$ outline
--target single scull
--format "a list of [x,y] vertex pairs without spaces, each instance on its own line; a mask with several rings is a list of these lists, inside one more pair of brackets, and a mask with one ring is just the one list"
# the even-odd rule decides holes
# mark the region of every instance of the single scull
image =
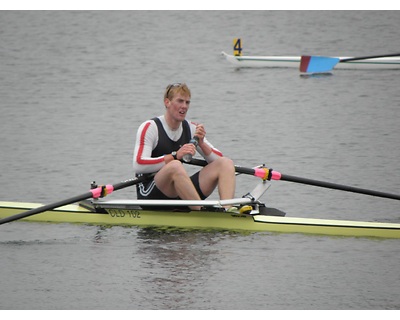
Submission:
[[[190,201],[176,200],[113,200],[93,199],[81,201],[77,204],[71,204],[45,211],[39,214],[28,216],[21,220],[23,221],[65,223],[76,223],[96,225],[108,225],[190,229],[213,230],[229,230],[243,232],[266,232],[289,233],[300,233],[321,235],[363,237],[400,238],[400,224],[390,223],[319,219],[286,217],[284,213],[280,210],[266,207],[258,198],[267,190],[270,185],[269,181],[261,181],[254,190],[244,197],[222,201],[218,200]],[[6,202],[2,201],[0,205],[0,219],[6,218],[42,206],[34,203]],[[235,205],[250,205],[252,209],[249,213],[225,212],[221,207],[228,204]],[[200,205],[206,209],[199,211],[191,211],[185,209],[189,205]],[[164,209],[157,210],[157,206],[162,206]],[[171,206],[171,210],[165,209],[166,206]],[[146,209],[146,206],[151,206],[151,209]]]
[[[222,56],[230,63],[238,68],[295,68],[299,69],[300,66],[301,56],[238,56],[230,55],[222,51]],[[351,61],[338,63],[334,69],[400,69],[400,56],[398,57],[386,57],[370,59]],[[340,59],[349,59],[352,57],[337,57]]]

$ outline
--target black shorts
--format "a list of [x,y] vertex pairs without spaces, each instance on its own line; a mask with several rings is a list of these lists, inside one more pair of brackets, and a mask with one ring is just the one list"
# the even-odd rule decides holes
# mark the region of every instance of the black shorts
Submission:
[[[163,199],[170,200],[179,200],[179,197],[175,198],[171,198],[167,196],[159,190],[155,184],[154,178],[150,180],[137,184],[137,199],[147,199],[154,200],[158,199],[165,200]],[[190,177],[195,188],[199,195],[202,200],[206,199],[206,196],[202,192],[200,188],[199,179],[199,172],[197,172]],[[141,206],[145,209],[158,210],[171,210],[178,209],[186,211],[189,208],[180,206],[172,208],[169,206]]]

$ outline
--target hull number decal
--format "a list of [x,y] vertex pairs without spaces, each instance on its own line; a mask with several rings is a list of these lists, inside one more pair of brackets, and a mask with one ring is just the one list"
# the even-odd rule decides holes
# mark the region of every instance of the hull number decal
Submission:
[[108,212],[111,217],[120,218],[125,218],[123,217],[132,218],[141,218],[140,211],[136,210],[130,210],[112,209],[108,209]]

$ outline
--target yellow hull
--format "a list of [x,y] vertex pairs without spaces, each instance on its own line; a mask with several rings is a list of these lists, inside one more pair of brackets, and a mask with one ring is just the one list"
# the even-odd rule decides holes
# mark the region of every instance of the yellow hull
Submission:
[[[107,225],[151,227],[216,230],[227,230],[251,232],[303,233],[308,234],[340,236],[394,238],[400,238],[400,224],[356,221],[297,218],[261,215],[235,214],[223,212],[203,211],[179,212],[133,209],[107,208],[104,213],[96,212],[79,205],[68,205],[54,210],[36,214],[20,220],[25,221],[63,223],[76,223],[100,225]],[[0,219],[8,217],[41,206],[41,204],[30,203],[0,202]]]

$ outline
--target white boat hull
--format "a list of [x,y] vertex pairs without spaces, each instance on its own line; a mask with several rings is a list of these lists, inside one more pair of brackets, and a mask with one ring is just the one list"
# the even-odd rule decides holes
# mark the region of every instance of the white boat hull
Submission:
[[[223,57],[230,63],[236,67],[241,68],[299,68],[300,64],[301,56],[235,56],[222,52]],[[378,58],[361,60],[345,62],[341,62],[336,65],[334,69],[400,69],[400,57],[385,57],[383,58]],[[349,58],[351,57],[338,57],[341,59]]]

